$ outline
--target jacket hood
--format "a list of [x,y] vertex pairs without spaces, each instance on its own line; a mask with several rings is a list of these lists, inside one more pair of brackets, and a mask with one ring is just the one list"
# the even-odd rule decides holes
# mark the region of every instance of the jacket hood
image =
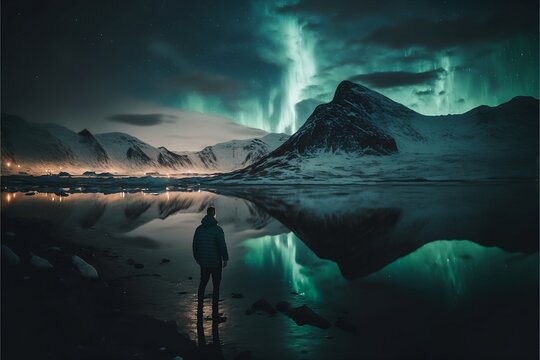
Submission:
[[206,215],[201,221],[202,224],[205,225],[214,225],[218,223],[216,219],[212,216]]

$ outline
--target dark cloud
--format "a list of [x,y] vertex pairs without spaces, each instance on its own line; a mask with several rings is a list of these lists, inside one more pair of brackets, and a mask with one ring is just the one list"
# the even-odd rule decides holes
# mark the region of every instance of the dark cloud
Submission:
[[[124,2],[60,0],[48,4],[34,0],[2,1],[2,106],[12,111],[32,109],[44,119],[57,118],[67,111],[74,113],[82,109],[86,113],[104,108],[104,114],[110,114],[121,108],[125,99],[139,99],[169,106],[178,104],[179,91],[218,96],[243,95],[243,100],[266,96],[279,81],[283,68],[267,61],[259,53],[267,44],[261,40],[261,12],[247,0],[230,1],[221,5],[214,1],[204,0],[189,3],[173,0],[162,0],[156,3],[146,0],[132,0],[128,7]],[[75,127],[85,126],[79,116],[71,116],[69,122],[79,122]]]
[[433,54],[426,52],[422,51],[424,52],[415,52],[405,56],[402,56],[394,60],[399,61],[405,64],[412,64],[423,61],[431,61],[435,60]]
[[442,96],[442,95],[446,94],[446,91],[442,90],[440,91],[439,91],[438,95]]
[[455,101],[458,103],[465,103],[465,99],[463,98],[459,98],[459,99]]
[[113,115],[106,117],[107,120],[115,122],[123,123],[136,126],[150,126],[168,123],[175,123],[178,117],[173,115],[163,114],[155,113],[157,114],[119,114]]
[[[282,6],[278,8],[278,12],[288,14],[312,15],[317,16],[330,16],[342,19],[354,19],[363,18],[388,9],[388,4],[382,1],[376,0],[351,1],[349,0],[336,0],[332,1],[322,0],[301,0],[296,3]],[[400,8],[406,4],[406,0],[395,0],[392,4],[393,9]]]
[[354,81],[358,81],[374,88],[387,88],[403,86],[408,86],[422,84],[429,84],[445,76],[447,72],[443,69],[439,68],[433,70],[422,72],[407,72],[403,71],[383,72],[375,72],[366,74],[362,74],[351,77],[349,80]]
[[198,72],[200,73],[193,73],[187,74],[174,81],[173,85],[176,89],[195,92],[202,95],[229,96],[236,96],[243,88],[240,82],[235,79],[228,76],[218,74],[204,73]]
[[434,94],[434,90],[432,89],[427,89],[425,90],[420,90],[415,92],[416,95],[421,96],[429,96]]
[[363,57],[357,56],[355,53],[354,56],[348,55],[344,58],[335,60],[332,64],[327,66],[320,70],[322,72],[330,70],[341,67],[342,66],[349,66],[353,65],[355,66],[368,64],[368,62],[365,55]]
[[381,27],[373,31],[365,38],[356,40],[360,43],[367,43],[384,46],[395,49],[404,49],[412,47],[419,47],[432,51],[436,51],[456,47],[495,42],[505,39],[518,34],[534,33],[538,27],[537,11],[533,16],[529,13],[518,13],[510,8],[509,13],[498,14],[486,19],[480,19],[476,17],[463,17],[441,21],[427,18],[420,18],[410,19],[400,23]]

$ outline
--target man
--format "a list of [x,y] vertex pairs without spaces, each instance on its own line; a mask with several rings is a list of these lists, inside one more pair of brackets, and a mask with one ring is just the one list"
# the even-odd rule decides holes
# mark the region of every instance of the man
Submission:
[[218,306],[219,296],[219,290],[221,279],[222,269],[227,265],[228,257],[227,247],[225,241],[223,229],[218,225],[215,216],[215,207],[208,207],[206,216],[202,219],[201,225],[196,228],[193,240],[193,254],[196,261],[199,265],[201,269],[201,276],[198,291],[198,315],[202,316],[204,293],[211,274],[212,276],[213,291],[212,306],[212,315],[215,319],[219,318]]

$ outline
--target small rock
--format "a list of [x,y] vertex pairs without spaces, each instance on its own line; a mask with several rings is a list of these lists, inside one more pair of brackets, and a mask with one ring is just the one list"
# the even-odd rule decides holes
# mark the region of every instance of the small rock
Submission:
[[276,311],[268,301],[264,299],[260,299],[251,306],[251,309],[254,310],[259,310],[264,311],[270,314],[270,315],[274,315],[276,312]]
[[140,263],[137,263],[133,265],[136,269],[140,269],[144,268],[144,265]]
[[248,308],[245,312],[245,315],[249,315],[248,316],[253,314],[255,312],[249,309]]
[[189,294],[188,293],[187,291],[182,291],[177,293],[179,295]]
[[301,326],[306,324],[325,329],[329,328],[332,324],[330,322],[315,312],[310,308],[306,304],[296,308],[291,308],[285,313],[294,320],[296,324]]
[[239,293],[232,293],[232,298],[242,298],[244,297],[243,294]]
[[301,352],[302,354],[306,354],[309,352],[306,350],[302,350]]
[[125,263],[128,265],[132,266],[136,264],[135,260],[131,259],[133,258],[128,258]]
[[163,264],[168,263],[171,261],[169,259],[165,258],[163,258],[160,263]]
[[194,278],[191,276],[189,276],[188,279],[191,280]]
[[66,197],[70,195],[64,190],[65,189],[60,188],[58,189],[54,192],[55,194],[56,195],[62,197]]

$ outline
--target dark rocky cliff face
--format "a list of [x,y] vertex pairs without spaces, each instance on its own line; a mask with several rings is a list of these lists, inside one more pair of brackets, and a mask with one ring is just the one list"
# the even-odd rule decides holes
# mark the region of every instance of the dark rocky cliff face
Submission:
[[96,160],[99,163],[108,163],[109,158],[105,150],[97,140],[90,132],[89,130],[85,129],[78,133],[80,139],[79,141],[87,145],[95,152]]
[[281,155],[294,151],[300,154],[310,153],[319,151],[357,153],[361,155],[386,155],[398,152],[395,140],[381,128],[377,124],[377,118],[382,114],[393,117],[412,117],[415,113],[407,108],[385,97],[362,86],[345,80],[338,86],[334,98],[330,103],[319,105],[301,128],[284,144],[272,154]]
[[139,146],[136,145],[132,145],[127,151],[126,153],[127,159],[137,163],[144,164],[151,162],[151,159],[141,150]]
[[158,163],[162,166],[173,168],[178,167],[176,166],[183,167],[187,167],[192,166],[192,162],[187,155],[182,155],[174,153],[170,151],[164,147],[160,147],[160,153],[158,156]]

